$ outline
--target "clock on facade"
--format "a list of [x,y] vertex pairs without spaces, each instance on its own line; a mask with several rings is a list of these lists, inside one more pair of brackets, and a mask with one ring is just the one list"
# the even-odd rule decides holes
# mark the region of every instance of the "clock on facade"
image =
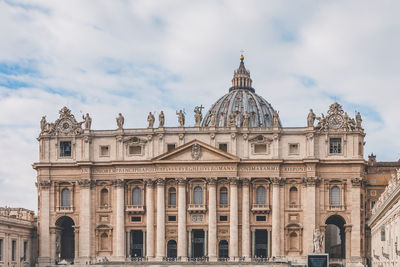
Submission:
[[339,128],[342,124],[343,120],[341,116],[339,115],[335,115],[331,117],[329,121],[331,126],[335,128]]

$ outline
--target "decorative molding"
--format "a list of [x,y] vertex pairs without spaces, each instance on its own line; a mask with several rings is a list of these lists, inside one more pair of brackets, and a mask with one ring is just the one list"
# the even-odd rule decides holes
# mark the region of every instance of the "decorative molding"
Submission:
[[194,143],[192,146],[191,153],[192,159],[197,160],[199,160],[201,158],[202,154],[202,150],[201,146],[197,143]]
[[117,180],[113,180],[112,185],[116,187],[124,187],[125,183],[126,182],[122,179],[115,179]]
[[237,177],[232,177],[228,178],[229,183],[232,185],[237,185],[239,181],[239,178]]
[[39,181],[40,188],[43,189],[50,189],[51,185],[52,185],[52,181],[48,180],[41,180],[43,181]]
[[271,178],[270,179],[272,184],[275,185],[283,185],[285,183],[285,179],[284,179],[280,177],[273,177]]
[[88,179],[82,179],[78,180],[78,185],[82,188],[89,188],[94,184],[92,180]]
[[213,177],[209,177],[211,178],[207,178],[207,184],[212,185],[216,185],[217,183],[217,179]]
[[81,135],[83,132],[82,125],[85,121],[78,122],[75,117],[67,107],[63,107],[59,112],[59,118],[53,123],[47,123],[45,116],[42,117],[41,124],[41,135],[49,135],[53,136],[58,135]]
[[157,186],[164,186],[165,182],[165,179],[163,178],[157,178],[156,182]]
[[242,178],[241,181],[242,181],[242,185],[245,186],[249,186],[250,184],[250,179],[248,178]]
[[353,187],[358,187],[362,186],[363,182],[364,182],[363,179],[364,178],[358,177],[354,178],[351,178],[351,182]]
[[321,180],[320,178],[316,177],[304,177],[306,178],[302,178],[302,182],[307,186],[315,186],[320,184]]
[[178,178],[176,179],[178,184],[179,185],[186,185],[187,181],[185,178]]
[[149,178],[150,179],[146,179],[145,178],[144,183],[147,187],[153,187],[154,186],[154,182],[155,182],[153,179]]

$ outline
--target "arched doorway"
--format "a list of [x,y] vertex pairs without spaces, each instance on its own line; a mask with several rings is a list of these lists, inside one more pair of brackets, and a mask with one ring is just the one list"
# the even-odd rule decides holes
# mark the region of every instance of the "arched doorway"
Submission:
[[177,256],[177,244],[175,240],[169,240],[167,244],[167,257],[170,258],[176,258]]
[[218,250],[219,250],[218,252],[219,258],[224,259],[224,258],[228,258],[229,257],[229,253],[228,248],[229,250],[228,243],[226,240],[221,240],[219,243]]
[[59,251],[57,256],[59,256],[61,261],[62,260],[64,259],[69,261],[73,261],[75,256],[75,245],[74,230],[73,226],[75,225],[73,220],[70,217],[66,216],[61,216],[56,222],[56,226],[60,228],[61,230],[60,236],[60,240],[56,241],[57,242],[56,247]]
[[325,253],[328,253],[330,258],[343,259],[346,257],[345,252],[345,239],[346,241],[345,233],[345,229],[344,225],[346,224],[345,220],[339,215],[331,215],[326,221],[326,225],[327,225],[325,233]]

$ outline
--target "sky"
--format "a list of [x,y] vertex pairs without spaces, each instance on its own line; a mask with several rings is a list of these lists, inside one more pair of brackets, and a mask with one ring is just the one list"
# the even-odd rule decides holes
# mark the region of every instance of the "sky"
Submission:
[[202,104],[207,109],[230,88],[234,70],[239,66],[240,51],[244,49],[245,65],[250,71],[256,93],[262,96],[278,110],[284,127],[305,126],[308,111],[311,107],[316,114],[326,113],[331,103],[337,100],[352,117],[357,110],[361,113],[366,134],[365,159],[371,153],[377,154],[377,161],[397,161],[400,157],[400,110],[399,106],[400,86],[400,21],[398,13],[400,1],[334,1],[330,0],[224,1],[171,1],[167,0],[119,1],[73,1],[0,0],[0,206],[23,207],[36,210],[37,200],[35,183],[36,174],[31,165],[38,160],[38,137],[40,130],[39,121],[44,114],[51,123],[58,118],[58,111],[64,106],[69,107],[78,119],[87,111],[93,119],[92,129],[116,129],[115,119],[119,111],[125,116],[125,128],[146,127],[148,111],[158,113],[163,109],[166,119],[166,126],[178,126],[175,110],[184,109],[187,115],[187,125],[194,125],[193,108]]

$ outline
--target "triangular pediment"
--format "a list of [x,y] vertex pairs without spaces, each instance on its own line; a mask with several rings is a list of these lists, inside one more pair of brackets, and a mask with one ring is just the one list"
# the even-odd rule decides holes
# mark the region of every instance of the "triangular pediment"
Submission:
[[240,158],[216,148],[197,140],[193,140],[193,141],[178,147],[172,151],[165,153],[154,158],[153,161],[160,162],[172,162],[213,162],[218,161],[239,162]]

